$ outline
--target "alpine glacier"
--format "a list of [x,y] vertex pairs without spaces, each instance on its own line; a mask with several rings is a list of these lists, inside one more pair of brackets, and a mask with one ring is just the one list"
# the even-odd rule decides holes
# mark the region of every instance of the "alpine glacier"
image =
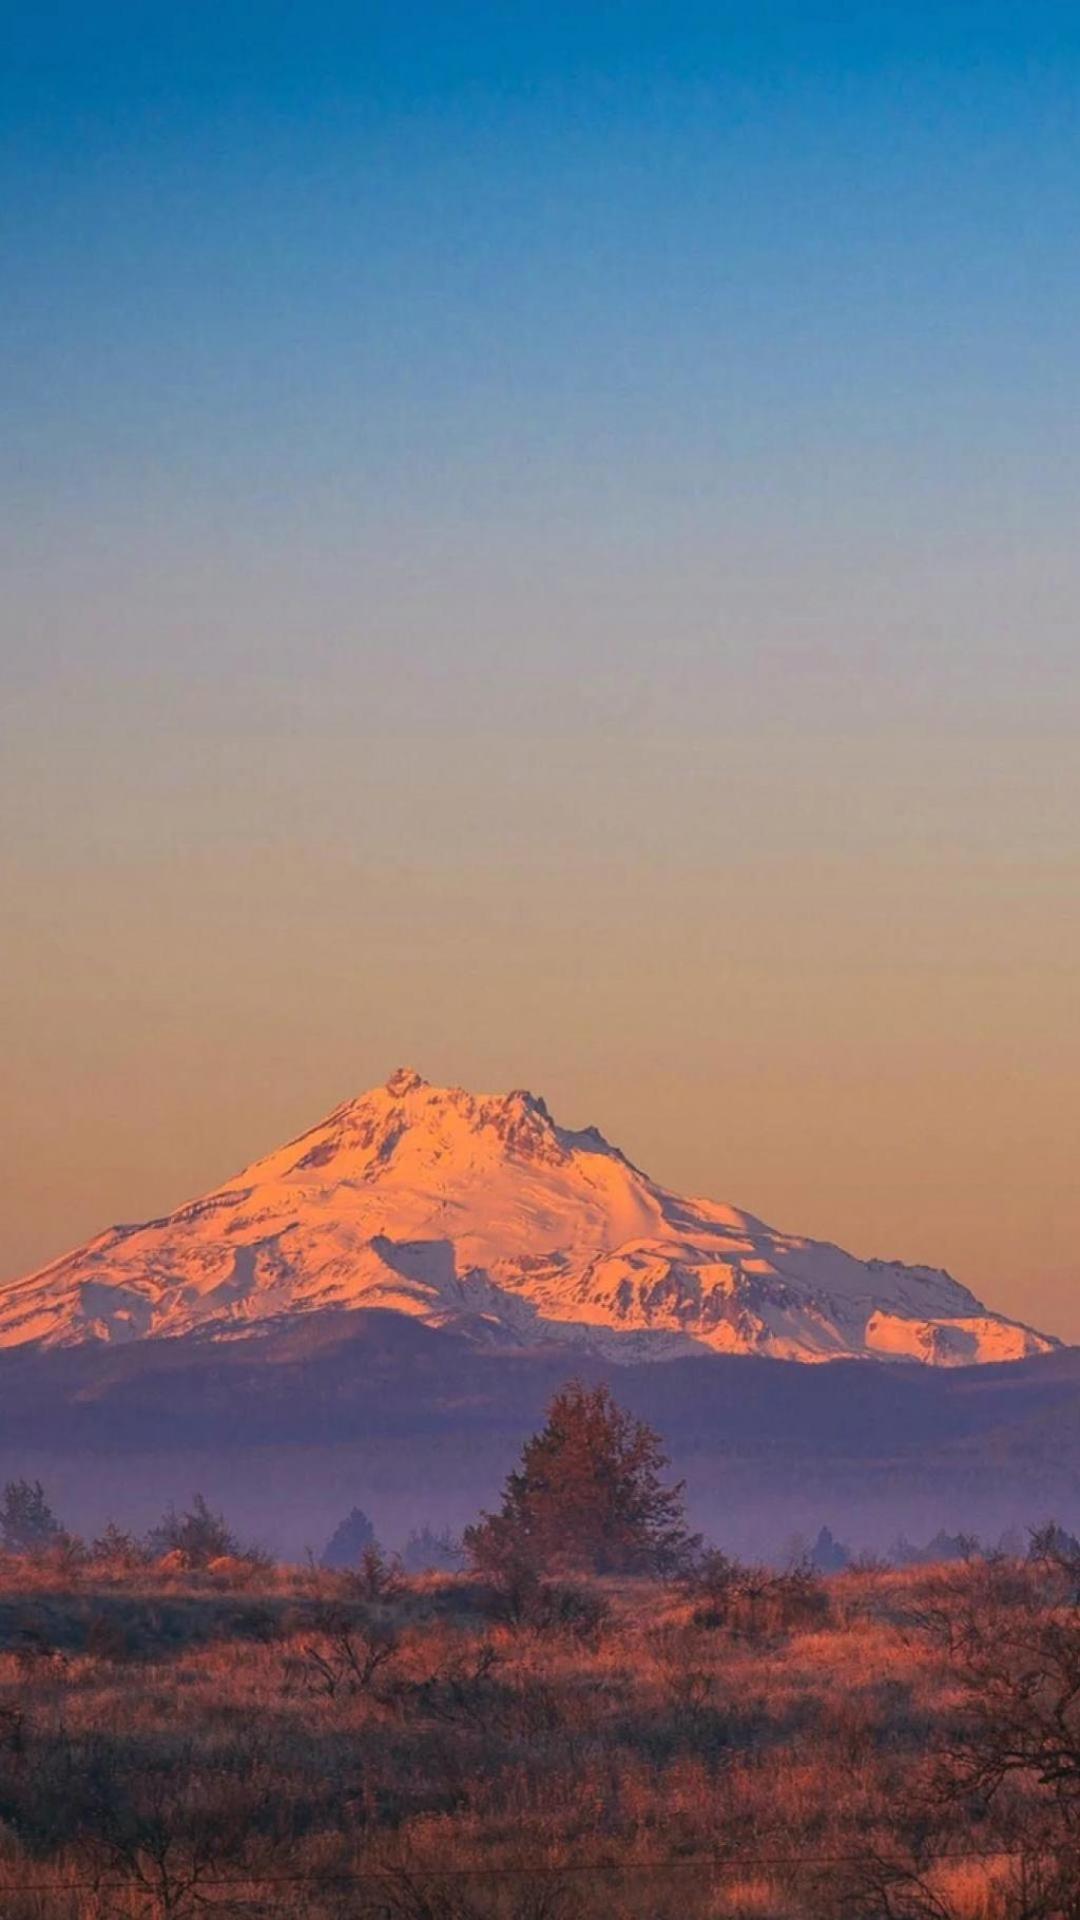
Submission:
[[128,1340],[202,1330],[207,1337],[234,1337],[286,1316],[340,1307],[388,1309],[489,1341],[530,1348],[563,1341],[626,1362],[706,1351],[816,1361],[852,1356],[956,1365],[1017,1359],[1054,1348],[1059,1342],[992,1311],[944,1271],[852,1257],[835,1246],[776,1231],[747,1213],[710,1200],[682,1197],[650,1180],[593,1127],[573,1132],[554,1123],[542,1099],[521,1090],[499,1097],[434,1086],[403,1067],[382,1086],[340,1106],[322,1123],[205,1196],[156,1221],[112,1228],[73,1253],[0,1290],[0,1346]]

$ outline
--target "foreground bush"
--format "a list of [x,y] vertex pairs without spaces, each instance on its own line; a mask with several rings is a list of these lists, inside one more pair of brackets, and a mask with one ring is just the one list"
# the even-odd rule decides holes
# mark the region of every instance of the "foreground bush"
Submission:
[[829,1616],[830,1604],[828,1588],[823,1578],[805,1562],[779,1572],[763,1566],[745,1566],[716,1550],[703,1555],[683,1582],[683,1589],[693,1603],[693,1621],[702,1627],[723,1628],[747,1638],[767,1638],[824,1625]]

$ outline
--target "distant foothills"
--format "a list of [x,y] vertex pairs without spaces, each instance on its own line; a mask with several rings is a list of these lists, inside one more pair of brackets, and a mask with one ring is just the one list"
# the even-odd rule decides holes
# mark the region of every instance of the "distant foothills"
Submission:
[[994,1311],[943,1270],[855,1258],[835,1246],[776,1230],[733,1206],[679,1195],[650,1180],[593,1126],[576,1131],[555,1123],[543,1100],[525,1090],[490,1096],[434,1086],[406,1067],[205,1196],[153,1222],[113,1227],[77,1250],[0,1290],[0,1346],[118,1345],[171,1335],[233,1342],[330,1311],[379,1310],[505,1354],[567,1350],[621,1366],[715,1354],[813,1362],[857,1359],[956,1367],[1030,1359],[1058,1347],[1056,1339]]

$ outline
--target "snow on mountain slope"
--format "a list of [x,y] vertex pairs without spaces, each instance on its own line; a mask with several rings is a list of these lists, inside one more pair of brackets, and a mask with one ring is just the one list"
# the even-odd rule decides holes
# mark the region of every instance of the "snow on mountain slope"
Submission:
[[752,1216],[710,1200],[682,1198],[650,1181],[592,1127],[577,1133],[555,1125],[543,1101],[524,1091],[490,1097],[434,1087],[402,1068],[382,1087],[340,1106],[325,1121],[209,1194],[162,1219],[112,1229],[73,1253],[0,1290],[0,1346],[125,1340],[204,1328],[220,1338],[253,1329],[258,1322],[327,1307],[380,1307],[512,1344],[582,1343],[626,1361],[708,1350],[817,1361],[846,1356],[920,1360],[942,1366],[1015,1359],[1046,1350],[1058,1342],[990,1311],[944,1271],[853,1258],[834,1246],[776,1232]]

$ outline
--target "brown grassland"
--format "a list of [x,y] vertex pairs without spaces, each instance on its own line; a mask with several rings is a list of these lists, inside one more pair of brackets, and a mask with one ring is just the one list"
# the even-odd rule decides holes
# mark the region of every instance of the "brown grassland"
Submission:
[[66,1564],[62,1555],[0,1564],[0,1911],[7,1920],[177,1920],[214,1911],[333,1919],[380,1914],[399,1920],[557,1920],[557,1916],[744,1916],[744,1920],[823,1920],[842,1914],[945,1920],[1028,1920],[1080,1913],[1071,1890],[1074,1797],[1080,1780],[1080,1656],[1075,1591],[1060,1567],[1007,1561],[847,1572],[828,1581],[715,1571],[711,1582],[590,1581],[516,1596],[463,1575],[334,1574],[222,1560],[200,1574],[165,1565]]

